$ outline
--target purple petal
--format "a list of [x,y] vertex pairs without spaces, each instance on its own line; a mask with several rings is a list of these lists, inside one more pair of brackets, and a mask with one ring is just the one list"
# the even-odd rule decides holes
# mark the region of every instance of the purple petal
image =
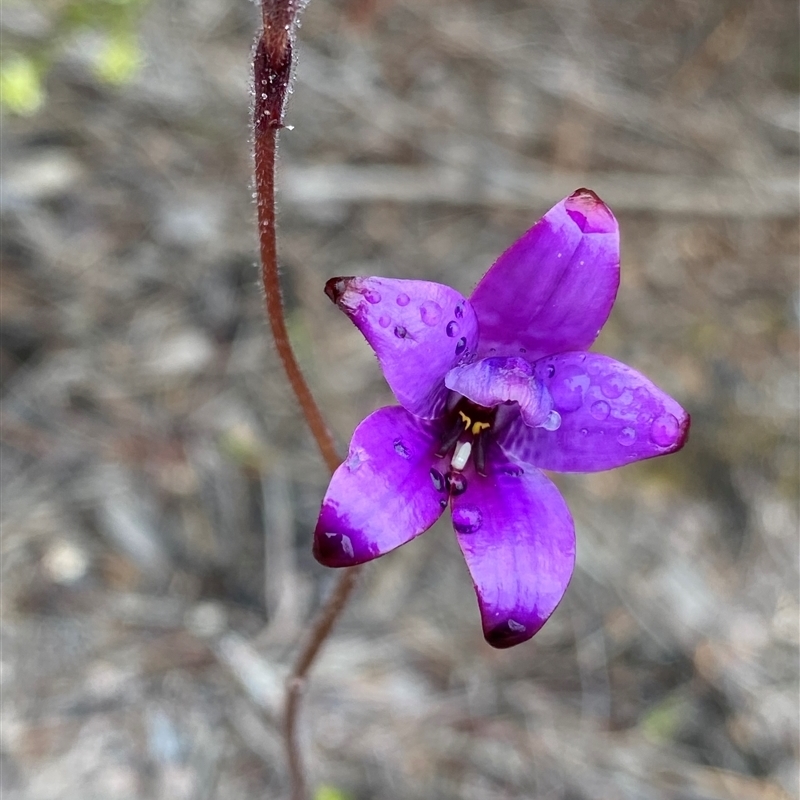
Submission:
[[604,355],[592,353],[566,353],[537,361],[534,372],[547,386],[561,420],[557,430],[531,429],[517,420],[498,434],[498,441],[505,451],[526,462],[548,470],[567,472],[594,472],[673,452],[681,448],[687,441],[690,421],[688,413],[674,400],[637,371]]
[[517,357],[492,357],[456,367],[449,371],[445,378],[446,386],[476,404],[488,408],[492,408],[503,403],[513,402],[519,405],[522,416],[526,424],[533,426],[538,425],[546,420],[552,408],[552,402],[542,383],[534,377],[533,367],[524,359]]
[[479,356],[523,354],[530,362],[554,353],[588,348],[595,339],[609,315],[619,285],[619,234],[616,220],[605,204],[590,190],[580,189],[554,207],[499,258],[479,283],[470,299],[480,322]]
[[444,411],[448,393],[443,380],[449,369],[474,354],[477,342],[477,321],[473,309],[461,294],[449,287],[434,282],[376,278],[347,277],[330,279],[326,285],[326,293],[351,319],[364,335],[376,353],[387,381],[399,403],[413,415],[432,420]]
[[335,471],[324,499],[315,531],[313,552],[318,562],[331,567],[351,566],[367,561],[389,552],[425,531],[438,519],[446,505],[446,496],[437,491],[430,473],[439,439],[437,424],[417,419],[400,407],[385,407],[373,413],[356,428],[350,445],[348,459]]
[[496,447],[489,456],[493,464],[488,478],[471,474],[466,492],[452,499],[452,518],[457,538],[473,580],[481,613],[484,635],[488,643],[497,648],[511,647],[532,637],[548,619],[562,598],[572,575],[575,559],[575,534],[573,521],[565,502],[555,485],[537,469],[507,461]]

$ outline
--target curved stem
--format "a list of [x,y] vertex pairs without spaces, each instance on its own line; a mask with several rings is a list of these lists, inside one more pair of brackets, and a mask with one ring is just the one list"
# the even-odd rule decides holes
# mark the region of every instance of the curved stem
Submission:
[[255,124],[255,176],[257,199],[262,281],[265,294],[266,309],[277,351],[296,397],[326,464],[331,471],[335,470],[341,461],[336,451],[334,442],[315,400],[298,364],[288,336],[283,310],[278,269],[275,224],[275,169],[277,134],[277,127]]
[[[297,400],[328,468],[333,472],[340,462],[332,437],[296,359],[289,338],[284,315],[278,270],[275,219],[275,175],[277,136],[282,124],[284,106],[292,68],[292,31],[298,9],[297,0],[262,0],[263,27],[254,52],[254,79],[255,99],[253,119],[255,167],[261,268],[266,310],[278,353]],[[297,721],[300,702],[307,675],[355,586],[358,568],[350,568],[342,572],[329,599],[323,606],[295,663],[288,680],[284,711],[284,735],[292,800],[307,800],[306,780],[297,735]]]
[[307,796],[306,792],[305,775],[297,739],[297,720],[299,705],[306,682],[306,677],[320,650],[347,601],[355,586],[360,567],[352,567],[344,570],[338,580],[331,595],[323,607],[314,624],[307,640],[295,662],[287,684],[287,692],[284,709],[284,738],[286,747],[291,789],[291,800],[306,800]]

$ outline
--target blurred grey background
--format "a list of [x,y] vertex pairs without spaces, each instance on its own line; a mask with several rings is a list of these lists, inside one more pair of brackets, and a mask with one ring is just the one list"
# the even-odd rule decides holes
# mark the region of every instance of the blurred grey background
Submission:
[[[582,185],[596,190],[617,213],[623,233],[622,285],[613,315],[595,347],[642,370],[691,411],[690,444],[678,455],[597,475],[556,477],[577,520],[578,568],[565,602],[533,642],[501,653],[484,644],[470,581],[447,522],[365,570],[359,590],[316,669],[303,712],[303,740],[319,800],[507,800],[785,800],[798,794],[798,8],[788,0],[312,0],[302,18],[295,85],[280,148],[280,250],[291,338],[343,452],[353,428],[371,410],[392,401],[368,345],[321,292],[330,275],[373,274],[444,281],[467,293],[497,255],[560,198]],[[328,478],[282,375],[265,323],[257,277],[249,131],[249,60],[259,9],[247,0],[6,0],[2,16],[2,791],[4,800],[284,798],[286,780],[276,715],[283,678],[312,615],[334,580],[310,555],[310,534]]]

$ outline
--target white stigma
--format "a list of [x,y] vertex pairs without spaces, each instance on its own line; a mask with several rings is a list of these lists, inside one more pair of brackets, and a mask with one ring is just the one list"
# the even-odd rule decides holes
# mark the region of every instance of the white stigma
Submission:
[[452,469],[459,471],[463,470],[467,463],[471,454],[472,446],[471,442],[467,441],[468,442],[460,442],[457,446],[451,461],[451,465]]

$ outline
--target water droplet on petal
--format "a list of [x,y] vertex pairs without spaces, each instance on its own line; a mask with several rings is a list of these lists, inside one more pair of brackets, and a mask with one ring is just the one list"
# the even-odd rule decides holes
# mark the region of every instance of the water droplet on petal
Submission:
[[365,298],[368,302],[372,304],[376,304],[380,303],[381,299],[381,295],[378,291],[371,289],[367,289],[363,294]]
[[391,318],[383,314],[378,320],[379,324],[382,328],[388,328],[391,323]]
[[526,629],[524,625],[510,618],[507,622],[508,627],[511,631],[518,632],[524,632]]
[[597,420],[602,421],[608,417],[610,412],[610,405],[606,402],[601,400],[592,404],[590,411],[591,415]]
[[506,464],[502,469],[503,473],[511,477],[520,477],[524,474],[524,470],[520,466],[512,464]]
[[467,482],[462,473],[450,471],[445,477],[445,485],[450,495],[455,496],[463,494],[467,488]]
[[556,369],[554,365],[551,364],[547,366],[547,376],[548,378],[552,378],[555,374],[556,373]]
[[678,436],[680,427],[677,419],[672,414],[666,413],[656,418],[653,422],[650,431],[650,437],[655,444],[664,447],[674,444]]
[[360,450],[356,450],[350,453],[345,463],[346,468],[352,473],[357,471],[361,465],[366,460],[364,457],[364,452]]
[[625,388],[623,377],[617,374],[611,374],[604,377],[601,382],[600,387],[603,395],[611,399],[618,398],[623,392]]
[[627,447],[633,444],[636,439],[636,431],[630,427],[623,427],[616,438],[619,444]]
[[430,469],[430,476],[436,491],[440,492],[444,491],[445,487],[445,478],[442,473],[435,469]]
[[430,300],[424,302],[420,307],[420,315],[423,323],[429,326],[434,326],[438,324],[442,315],[442,308],[437,302]]
[[349,536],[342,534],[341,539],[341,546],[346,555],[352,558],[354,555],[354,550],[351,539]]
[[410,458],[410,452],[407,446],[399,438],[394,440],[393,445],[394,451],[403,458],[407,460]]
[[597,359],[590,359],[586,366],[586,369],[589,375],[595,376],[599,374],[602,368],[601,362]]
[[459,331],[459,327],[458,323],[454,321],[450,321],[446,328],[446,333],[448,337],[453,338],[457,335]]
[[396,302],[398,306],[404,307],[408,305],[410,301],[410,297],[405,293],[399,293],[396,298]]
[[407,335],[407,331],[405,327],[399,325],[394,328],[394,335],[398,338],[404,339]]
[[585,437],[586,436],[588,436],[589,432],[588,428],[581,428],[580,431],[581,435]]
[[549,431],[555,431],[559,429],[562,421],[561,416],[557,411],[554,410],[549,413],[547,417],[541,425],[542,428]]
[[461,319],[463,316],[463,306],[459,305],[455,307],[454,314],[457,319]]
[[461,337],[458,341],[456,345],[455,352],[456,355],[461,355],[466,348],[466,337]]
[[457,532],[463,534],[472,533],[476,531],[481,527],[482,521],[482,515],[479,508],[472,506],[459,506],[452,511],[452,520],[453,526]]
[[565,366],[560,372],[559,379],[551,384],[549,388],[555,404],[558,409],[563,412],[575,411],[582,406],[585,392],[589,387],[590,379],[581,368],[574,364]]

